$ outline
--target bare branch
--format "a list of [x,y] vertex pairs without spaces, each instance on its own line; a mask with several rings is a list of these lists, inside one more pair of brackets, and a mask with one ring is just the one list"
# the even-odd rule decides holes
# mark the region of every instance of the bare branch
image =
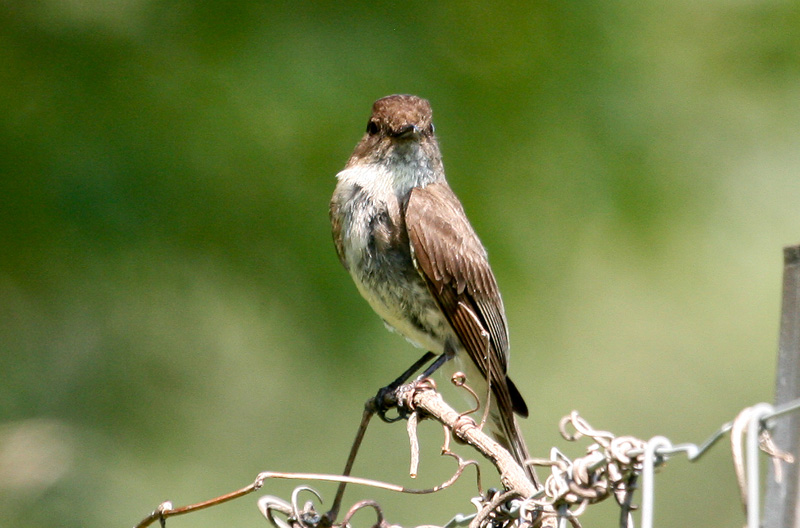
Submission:
[[529,497],[537,494],[537,489],[527,477],[523,468],[519,466],[509,452],[497,442],[482,431],[473,419],[462,415],[449,406],[431,386],[422,382],[403,386],[397,389],[398,405],[413,410],[420,409],[450,429],[456,437],[475,448],[495,465],[500,473],[501,481],[507,490],[515,492],[516,496],[523,497]]

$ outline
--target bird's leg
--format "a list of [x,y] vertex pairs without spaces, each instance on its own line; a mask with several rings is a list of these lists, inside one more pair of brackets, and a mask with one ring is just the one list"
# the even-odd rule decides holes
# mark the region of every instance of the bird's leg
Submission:
[[419,380],[429,377],[439,368],[447,361],[452,357],[452,354],[448,353],[448,351],[445,351],[418,377],[418,381]]
[[[380,389],[371,401],[373,405],[373,411],[378,414],[381,420],[387,423],[392,423],[406,418],[407,416],[405,412],[398,410],[398,416],[391,418],[386,416],[386,412],[397,405],[395,391],[402,385],[417,371],[436,354],[430,351],[425,354],[399,377],[387,386]],[[435,361],[418,376],[415,381],[419,381],[430,376],[449,359],[454,356],[446,346],[445,352],[438,356]]]
[[[425,354],[390,384],[378,390],[377,394],[371,401],[373,404],[373,409],[384,422],[391,423],[404,419],[405,415],[401,412],[396,418],[390,418],[385,415],[387,411],[397,403],[394,397],[395,390],[402,385],[416,372],[424,365],[433,358],[435,354],[429,351]],[[419,379],[427,377],[432,371],[430,366]],[[434,363],[435,365],[441,361],[439,357]]]

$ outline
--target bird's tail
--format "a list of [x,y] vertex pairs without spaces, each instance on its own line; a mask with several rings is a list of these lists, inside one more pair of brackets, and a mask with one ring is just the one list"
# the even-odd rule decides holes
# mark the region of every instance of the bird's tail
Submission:
[[[516,415],[527,418],[528,412],[527,405],[514,383],[506,375],[502,385],[498,382],[491,385],[491,398],[487,423],[491,436],[507,450],[524,470],[526,474],[536,488],[541,488],[540,483],[532,467],[524,463],[530,458],[527,447],[520,430]],[[485,405],[488,390],[486,378],[477,368],[472,361],[461,361],[461,356],[456,355],[457,366],[465,372],[471,387],[479,399],[481,405]],[[480,419],[479,415],[474,418]]]
[[509,451],[519,465],[523,467],[527,476],[537,488],[541,487],[537,476],[532,466],[525,463],[530,457],[530,456],[519,427],[518,421],[511,407],[507,402],[504,406],[502,399],[495,398],[492,402],[489,413],[489,421],[492,435],[503,447]]

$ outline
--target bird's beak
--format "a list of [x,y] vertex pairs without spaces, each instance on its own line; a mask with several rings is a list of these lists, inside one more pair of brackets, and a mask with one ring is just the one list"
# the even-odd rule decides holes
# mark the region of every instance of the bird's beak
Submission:
[[399,130],[395,137],[402,139],[418,139],[421,135],[420,129],[415,125],[406,125]]

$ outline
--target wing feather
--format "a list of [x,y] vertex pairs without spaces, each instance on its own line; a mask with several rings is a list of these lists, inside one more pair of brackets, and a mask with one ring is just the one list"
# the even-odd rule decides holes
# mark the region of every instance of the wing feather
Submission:
[[510,386],[506,373],[508,361],[508,333],[503,304],[495,278],[489,265],[486,252],[469,222],[458,199],[446,183],[437,183],[411,190],[405,209],[405,220],[412,252],[417,268],[468,354],[480,371],[490,382],[498,404],[525,416],[528,410],[518,391]]

